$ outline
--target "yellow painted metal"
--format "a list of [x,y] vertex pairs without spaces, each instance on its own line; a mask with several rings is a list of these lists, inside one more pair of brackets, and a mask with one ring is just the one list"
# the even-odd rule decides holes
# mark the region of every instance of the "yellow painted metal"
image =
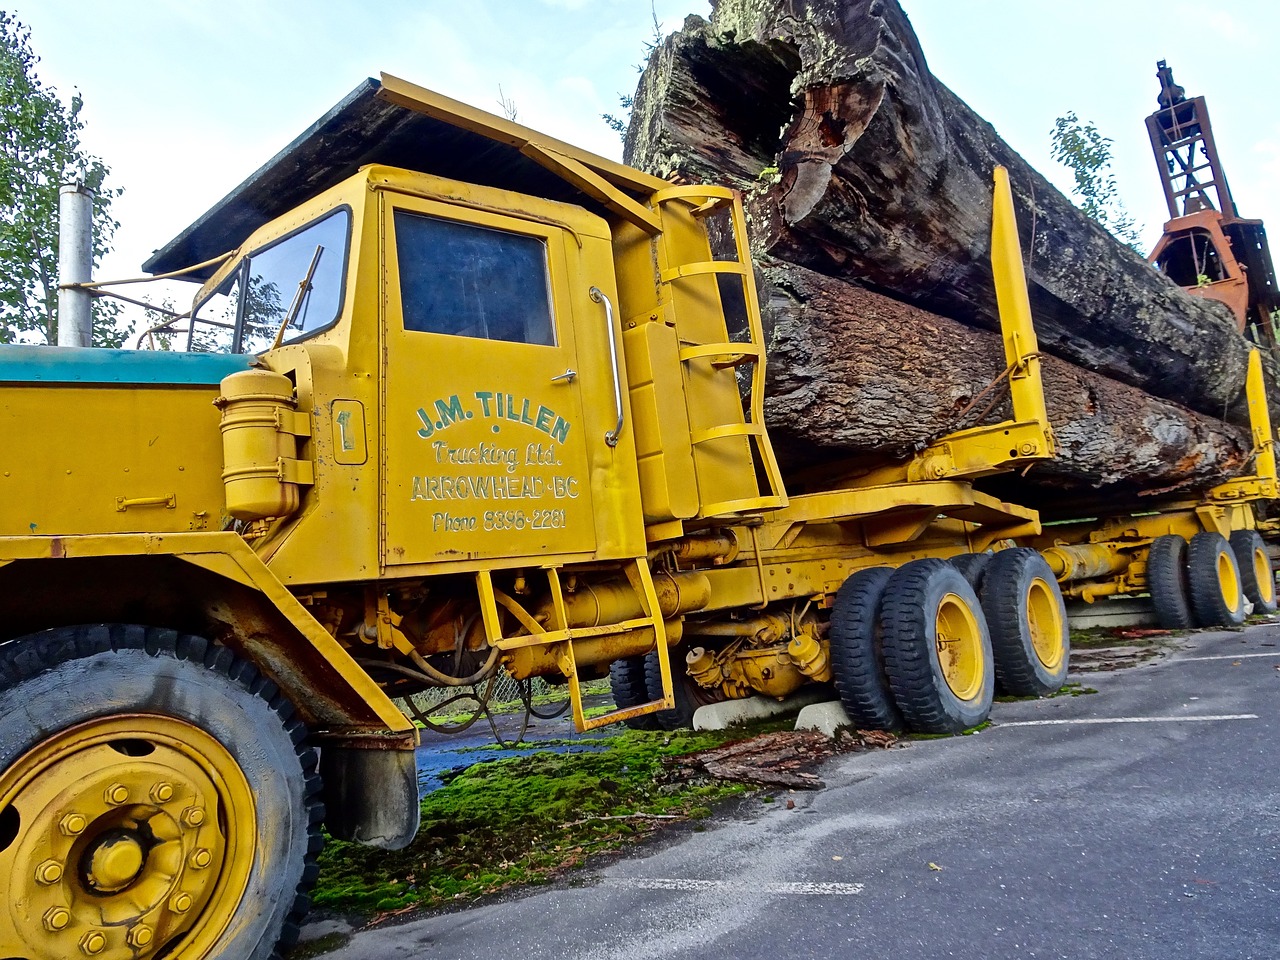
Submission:
[[1218,555],[1216,565],[1217,580],[1222,598],[1227,609],[1233,613],[1239,610],[1244,601],[1238,572],[1235,560],[1229,550],[1224,549]]
[[297,467],[297,436],[310,436],[308,417],[297,414],[293,383],[286,377],[268,370],[254,369],[231,374],[221,382],[221,394],[215,402],[221,411],[221,429],[223,440],[223,470],[221,475],[225,486],[227,514],[242,521],[286,516],[297,510],[300,501],[299,483],[290,480],[290,466]]
[[1253,471],[1251,475],[1230,480],[1211,489],[1207,498],[1209,502],[1280,499],[1280,483],[1278,479],[1274,440],[1260,350],[1250,350],[1246,381],[1246,398],[1248,407],[1254,456]]
[[1123,545],[1114,541],[1074,545],[1057,545],[1041,550],[1042,555],[1059,582],[1065,583],[1077,580],[1095,578],[1123,572],[1129,565],[1131,556],[1122,549]]
[[1042,385],[1038,343],[1033,323],[1008,171],[1002,166],[996,166],[994,173],[992,244],[991,260],[1006,361],[1010,369],[1009,383],[1015,421],[1039,425],[1043,432],[1043,456],[1051,456],[1056,446],[1047,412]]
[[1275,575],[1268,552],[1261,546],[1255,546],[1251,558],[1253,567],[1254,581],[1256,583],[1260,598],[1265,603],[1271,603],[1275,598]]
[[948,592],[940,601],[935,614],[935,639],[938,661],[943,678],[954,695],[962,701],[971,701],[981,693],[984,680],[986,654],[975,612],[964,598]]
[[1035,577],[1028,586],[1026,604],[1028,623],[1033,649],[1040,662],[1050,671],[1056,670],[1061,664],[1066,653],[1064,639],[1067,635],[1063,608],[1049,583],[1041,578]]
[[[386,226],[383,406],[385,475],[383,565],[402,572],[413,565],[463,558],[472,571],[479,560],[514,566],[523,558],[618,558],[644,554],[633,433],[625,427],[615,446],[605,436],[615,425],[613,374],[607,365],[610,315],[584,295],[594,286],[616,301],[608,225],[577,208],[444,181],[378,172]],[[554,344],[530,344],[407,330],[401,312],[399,258],[394,223],[399,214],[452,220],[537,240],[546,249],[555,332]],[[394,187],[407,178],[422,196],[429,191],[473,201],[471,207],[405,194]],[[433,369],[430,379],[396,376],[395,369]]]
[[85,558],[143,556],[172,557],[215,572],[234,574],[233,580],[261,592],[280,613],[291,630],[254,638],[256,644],[243,650],[302,710],[307,719],[336,733],[358,727],[416,738],[416,728],[329,632],[310,613],[239,536],[231,532],[171,534],[135,534],[70,537],[0,537],[0,556],[8,560],[73,560]]
[[[564,596],[564,614],[570,627],[593,626],[619,622],[644,615],[640,597],[625,579],[582,584],[578,589]],[[694,571],[674,574],[661,571],[653,575],[653,583],[660,610],[664,619],[669,620],[676,616],[698,610],[706,606],[711,596],[711,583],[704,574]],[[544,620],[546,612],[545,608],[539,611],[539,619]]]
[[1006,368],[992,388],[1007,377],[1013,408],[1013,420],[954,432],[927,446],[904,465],[889,465],[873,471],[858,480],[861,486],[904,480],[914,482],[961,478],[979,478],[1008,470],[1019,463],[1028,463],[1053,458],[1058,448],[1045,404],[1037,338],[1032,320],[1021,251],[1007,170],[997,165],[994,176],[991,264],[997,297]]
[[[218,942],[239,911],[258,843],[253,790],[234,759],[222,744],[198,727],[163,715],[108,715],[52,735],[0,773],[0,808],[20,811],[23,830],[0,854],[0,873],[8,896],[0,907],[0,945],[31,960],[58,960],[75,955],[77,944],[88,953],[147,958],[162,947],[175,960],[212,960],[222,954]],[[166,949],[179,937],[183,945],[174,954]]]
[[171,532],[220,528],[223,509],[217,412],[211,404],[217,389],[209,386],[163,386],[136,388],[122,384],[87,384],[52,386],[45,384],[5,384],[0,409],[0,435],[9,451],[31,451],[29,456],[8,455],[0,466],[0,535],[70,535],[128,532]]
[[805,676],[816,682],[829,682],[832,677],[828,647],[808,632],[798,632],[787,648],[787,654]]
[[[740,196],[729,189],[709,186],[667,187],[655,193],[650,200],[660,213],[663,232],[651,243],[660,281],[657,290],[625,288],[620,291],[630,322],[639,324],[659,322],[671,325],[678,337],[684,399],[699,495],[699,517],[730,515],[785,505],[787,497],[764,422],[764,337],[746,240],[748,235]],[[718,282],[718,276],[733,276],[742,289],[746,342],[734,341],[730,336]],[[734,243],[733,259],[718,259],[712,250],[704,218],[721,210],[728,215],[728,234]],[[744,417],[736,368],[745,363],[752,364],[748,416]],[[624,256],[619,259],[619,280],[625,275],[637,286],[651,282],[651,270],[632,276],[626,266],[631,262]],[[762,494],[756,482],[757,464],[770,489]],[[638,413],[657,422],[658,410],[651,407]]]
[[571,158],[594,172],[614,186],[645,194],[651,193],[669,186],[665,181],[618,162],[604,158],[518,124],[382,72],[380,98],[507,145],[522,149],[530,143],[561,156]]

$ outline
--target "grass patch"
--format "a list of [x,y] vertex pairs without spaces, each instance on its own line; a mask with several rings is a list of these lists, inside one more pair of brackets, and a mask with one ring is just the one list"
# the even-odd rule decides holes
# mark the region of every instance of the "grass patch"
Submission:
[[[1089,687],[1084,687],[1080,682],[1070,682],[1065,684],[1057,690],[1044,696],[1043,699],[1049,699],[1068,696],[1073,697],[1098,693],[1096,689]],[[1008,703],[1034,701],[1043,698],[1033,695],[1019,696],[1019,695],[1005,695],[994,697],[994,702],[1001,703]]]
[[320,858],[320,872],[312,902],[317,908],[359,914],[427,908],[544,880],[582,864],[591,855],[617,848],[654,831],[657,822],[642,815],[683,818],[707,817],[713,803],[750,789],[741,784],[702,780],[665,780],[662,760],[744,738],[744,730],[711,733],[630,731],[597,741],[607,749],[573,754],[546,753],[477,763],[422,800],[422,828],[406,850],[391,852],[330,840]]

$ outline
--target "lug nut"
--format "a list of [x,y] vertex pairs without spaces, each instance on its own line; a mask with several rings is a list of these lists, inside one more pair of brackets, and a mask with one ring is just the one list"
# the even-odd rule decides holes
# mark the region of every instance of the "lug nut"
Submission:
[[172,799],[174,795],[174,787],[170,784],[165,782],[161,782],[154,785],[150,793],[152,799],[158,803],[165,803]]
[[46,929],[51,932],[56,932],[65,929],[70,922],[71,918],[70,914],[66,909],[59,907],[53,907],[46,911],[43,917],[43,922]]
[[208,867],[212,861],[212,855],[209,850],[202,848],[198,848],[190,855],[188,863],[195,869],[203,869]]
[[87,825],[87,821],[85,817],[79,814],[72,813],[64,816],[59,823],[59,828],[62,833],[67,836],[76,836],[83,832]]
[[130,946],[139,947],[145,947],[151,943],[154,935],[152,929],[144,924],[140,924],[130,930],[127,936],[127,941]]
[[170,899],[169,906],[176,913],[185,913],[193,906],[193,898],[188,894],[184,892],[180,892]]
[[91,931],[80,940],[79,945],[82,952],[88,955],[95,955],[101,952],[106,946],[106,939],[101,932]]
[[182,818],[183,822],[189,826],[194,827],[198,827],[204,823],[205,819],[205,813],[203,809],[198,807],[190,807],[183,811]]
[[127,802],[129,798],[129,791],[127,787],[122,784],[116,784],[109,786],[104,792],[104,800],[110,805],[118,806]]
[[36,868],[36,876],[37,882],[43,885],[51,885],[56,883],[63,877],[63,868],[57,861],[51,860],[46,860]]

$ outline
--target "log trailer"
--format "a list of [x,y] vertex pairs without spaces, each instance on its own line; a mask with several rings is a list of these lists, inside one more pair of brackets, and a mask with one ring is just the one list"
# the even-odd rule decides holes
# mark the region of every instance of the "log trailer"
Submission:
[[[0,597],[0,878],[0,955],[27,958],[268,958],[297,934],[325,825],[332,836],[398,849],[417,831],[416,729],[396,699],[425,688],[480,685],[497,671],[567,683],[577,728],[653,716],[708,697],[774,696],[832,680],[856,723],[951,733],[986,718],[996,677],[1013,693],[1056,690],[1067,673],[1068,637],[1058,582],[1035,549],[985,550],[1041,532],[1036,512],[976,491],[972,481],[1053,455],[1007,179],[997,170],[993,247],[1014,419],[945,436],[907,461],[801,495],[788,495],[763,422],[763,338],[740,196],[719,187],[673,185],[386,75],[367,82],[147,263],[153,275],[183,270],[202,283],[188,320],[149,332],[177,349],[140,351],[7,347],[0,351]],[[579,685],[614,666],[617,711],[586,719]],[[979,593],[965,576],[986,567]]]
[[1041,533],[1018,541],[1039,550],[1057,577],[1064,596],[1090,603],[1112,596],[1149,595],[1158,625],[1170,629],[1240,625],[1246,616],[1248,602],[1256,613],[1274,613],[1277,608],[1275,578],[1268,548],[1262,537],[1268,526],[1259,514],[1280,495],[1274,446],[1261,353],[1255,348],[1250,352],[1245,389],[1252,437],[1252,473],[1226,481],[1196,495],[1163,500],[1121,513],[1097,516],[1097,506],[1080,508],[1074,517],[1050,516]]

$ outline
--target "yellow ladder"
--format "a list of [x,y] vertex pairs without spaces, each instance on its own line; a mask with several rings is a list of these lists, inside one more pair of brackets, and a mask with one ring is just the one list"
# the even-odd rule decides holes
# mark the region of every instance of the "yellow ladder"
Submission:
[[[695,430],[690,439],[694,446],[733,437],[749,437],[770,488],[770,495],[705,503],[699,515],[707,517],[786,506],[788,500],[773,449],[765,427],[763,406],[765,346],[758,299],[747,241],[745,218],[740,195],[730,188],[703,185],[670,187],[654,193],[651,200],[656,208],[675,201],[687,204],[693,217],[699,221],[722,210],[729,211],[736,259],[687,262],[670,265],[659,274],[661,284],[671,286],[691,278],[725,275],[738,276],[742,286],[749,340],[687,344],[683,331],[679,356],[684,365],[707,360],[716,370],[733,370],[747,364],[752,365],[748,400],[749,418]],[[738,384],[734,374],[735,394]]]
[[[546,568],[552,601],[553,622],[547,627],[535,620],[519,602],[494,586],[490,571],[479,571],[476,576],[482,615],[489,643],[502,651],[545,645],[556,646],[556,659],[568,682],[573,719],[579,732],[673,708],[675,704],[671,663],[665,628],[647,560],[643,557],[627,561],[625,571],[644,612],[641,616],[617,623],[575,627],[569,626],[559,568]],[[647,703],[620,709],[588,719],[583,710],[581,684],[574,649],[575,641],[624,634],[652,629],[662,684],[662,697]],[[504,637],[498,607],[505,609],[526,632]]]

